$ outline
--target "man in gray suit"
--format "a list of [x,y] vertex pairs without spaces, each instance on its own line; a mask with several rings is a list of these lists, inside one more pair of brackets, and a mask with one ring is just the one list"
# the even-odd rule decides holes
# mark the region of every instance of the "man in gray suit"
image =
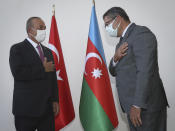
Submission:
[[167,109],[168,104],[162,81],[159,75],[159,71],[157,53],[157,41],[155,36],[147,27],[141,26],[131,23],[129,17],[123,9],[119,7],[113,7],[106,12],[103,16],[104,21],[106,30],[110,36],[115,37],[120,37],[120,42],[117,44],[114,56],[111,60],[109,67],[109,70],[112,76],[116,77],[116,83],[120,104],[124,112],[127,113],[129,125],[131,131],[166,131],[167,115]]

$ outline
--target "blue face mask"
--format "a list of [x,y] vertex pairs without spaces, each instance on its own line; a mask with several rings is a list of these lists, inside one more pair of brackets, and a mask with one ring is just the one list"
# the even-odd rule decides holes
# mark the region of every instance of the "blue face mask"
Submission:
[[105,27],[107,28],[105,28],[108,33],[111,37],[117,37],[118,32],[118,28],[119,28],[121,22],[118,24],[116,29],[113,28],[113,24],[116,19],[114,19],[112,23],[107,26]]

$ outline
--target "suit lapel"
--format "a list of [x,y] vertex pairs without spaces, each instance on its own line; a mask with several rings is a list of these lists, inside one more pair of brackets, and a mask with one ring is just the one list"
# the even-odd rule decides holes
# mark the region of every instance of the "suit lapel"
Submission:
[[42,63],[40,57],[33,46],[31,44],[26,38],[24,41],[25,42],[27,47],[29,50],[30,53],[31,51],[31,57],[35,57],[33,58],[40,62]]
[[[126,41],[130,34],[136,26],[136,24],[134,23],[132,24],[131,24],[129,28],[127,30],[122,40],[117,44],[116,49],[117,50],[125,41],[126,43]],[[119,61],[120,63],[120,60]],[[117,63],[117,65],[118,65],[118,64]]]
[[121,44],[125,42],[126,42],[127,39],[134,28],[135,28],[136,24],[134,22],[133,25],[132,23],[126,32],[122,41],[121,40]]
[[130,34],[135,27],[137,25],[134,23],[132,24],[131,24],[129,28],[127,30],[123,38],[117,45],[116,49],[120,47],[122,43],[123,45],[124,41],[125,43],[127,39]]
[[54,63],[53,56],[51,50],[49,51],[50,50],[46,47],[42,45],[41,46],[43,50],[44,56],[47,57],[48,62],[49,61],[53,61]]

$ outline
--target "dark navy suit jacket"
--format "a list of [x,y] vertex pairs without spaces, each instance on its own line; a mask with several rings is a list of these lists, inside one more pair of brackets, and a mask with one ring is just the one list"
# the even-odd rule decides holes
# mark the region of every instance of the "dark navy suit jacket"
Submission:
[[[56,72],[48,72],[50,73],[45,72],[42,62],[39,56],[34,48],[31,44],[26,38],[24,41],[19,43],[12,46],[10,50],[10,56],[9,60],[11,71],[13,75],[14,79],[14,84],[13,105],[13,114],[16,116],[25,116],[38,117],[44,115],[47,111],[50,104],[54,101],[58,101],[58,90],[57,83]],[[49,61],[53,61],[53,58],[51,50],[42,45],[42,49],[44,53],[44,56],[48,58],[46,59]]]

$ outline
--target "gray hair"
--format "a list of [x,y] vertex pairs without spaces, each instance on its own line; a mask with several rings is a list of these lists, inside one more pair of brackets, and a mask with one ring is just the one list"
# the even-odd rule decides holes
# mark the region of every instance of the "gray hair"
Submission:
[[125,21],[129,21],[130,23],[130,21],[129,17],[125,11],[125,10],[120,7],[113,7],[106,12],[105,13],[103,16],[103,20],[106,16],[108,16],[113,19],[118,15],[120,15]]
[[31,17],[27,20],[26,25],[26,32],[28,33],[29,28],[33,27],[33,20],[36,19],[42,19],[39,17]]

